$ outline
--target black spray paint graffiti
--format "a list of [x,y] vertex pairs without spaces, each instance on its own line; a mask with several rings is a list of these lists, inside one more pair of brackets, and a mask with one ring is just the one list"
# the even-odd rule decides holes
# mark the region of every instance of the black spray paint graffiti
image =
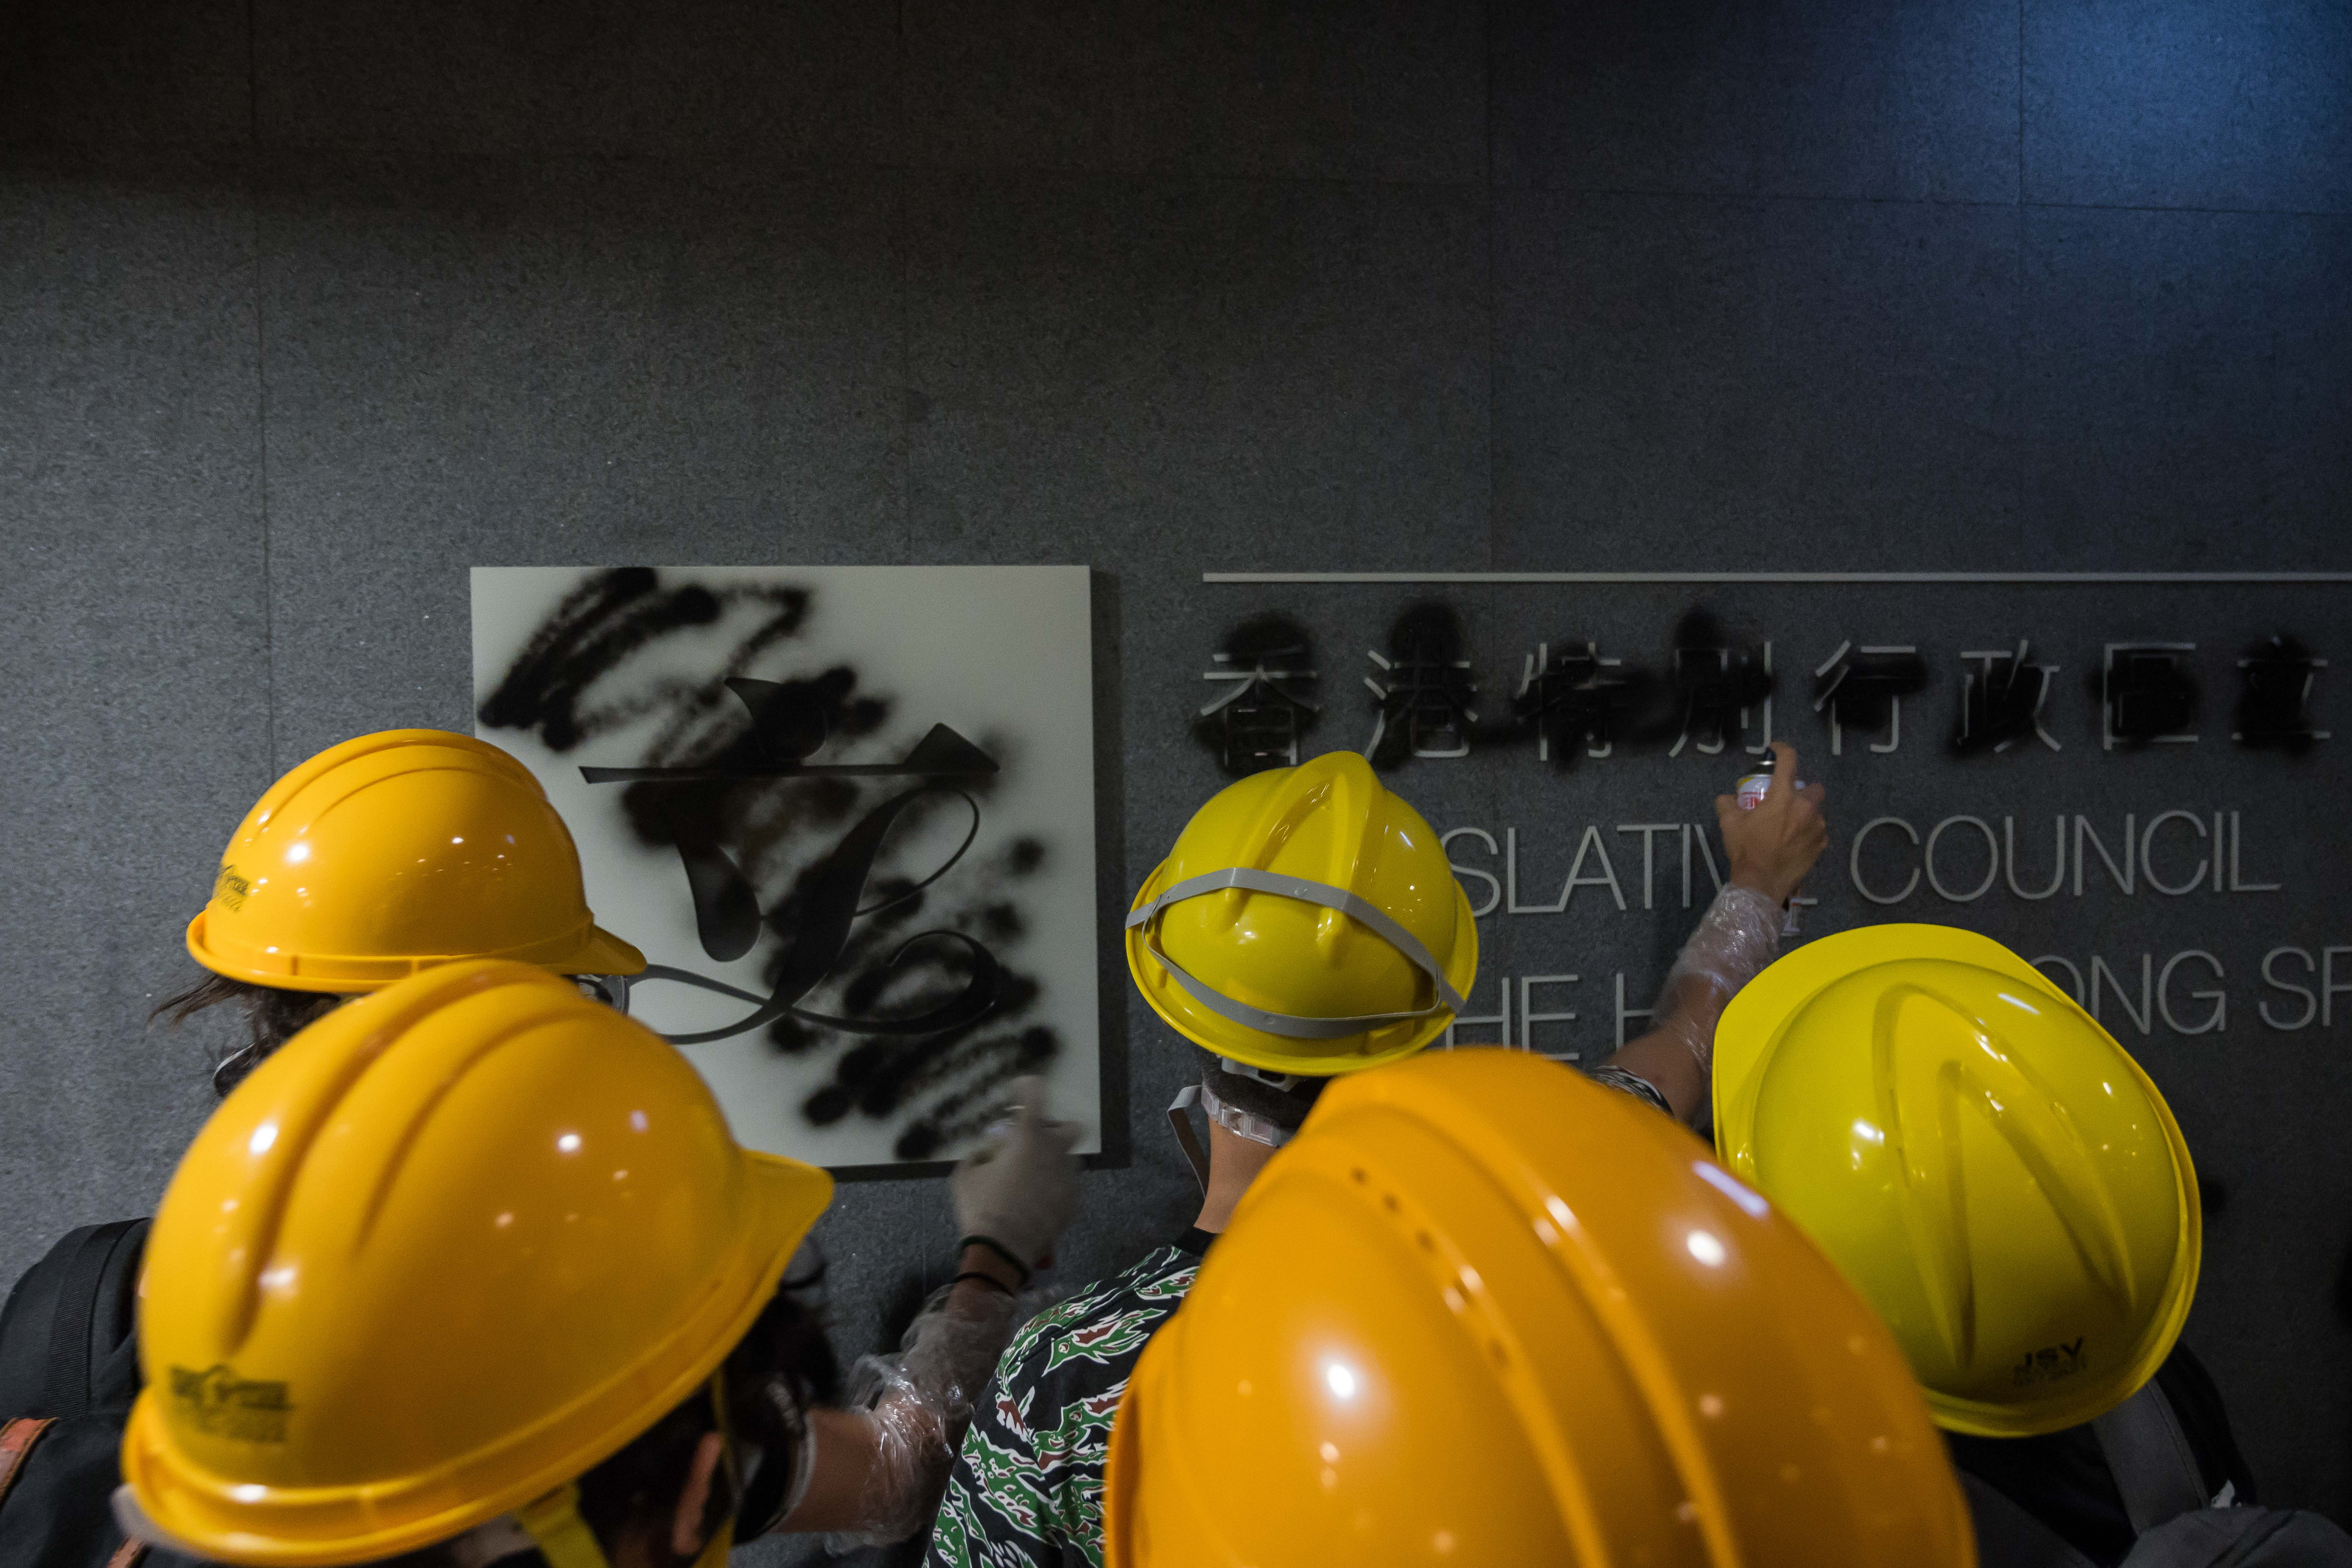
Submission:
[[[640,842],[677,851],[692,893],[699,945],[715,962],[740,960],[767,939],[763,994],[661,965],[634,981],[687,984],[750,1004],[751,1010],[727,1026],[672,1037],[683,1045],[759,1030],[778,1052],[802,1056],[857,1037],[835,1060],[832,1081],[805,1099],[801,1110],[814,1124],[915,1111],[896,1142],[900,1158],[922,1158],[982,1126],[996,1108],[992,1089],[1058,1055],[1060,1042],[1049,1026],[1018,1023],[1038,996],[1036,981],[1000,963],[999,950],[1018,943],[1025,925],[1013,893],[1044,864],[1045,846],[1023,838],[978,864],[966,862],[1000,769],[990,750],[937,724],[897,763],[839,763],[816,759],[880,730],[892,712],[889,699],[858,691],[856,672],[844,666],[782,682],[749,678],[751,662],[802,633],[812,594],[798,586],[664,584],[650,568],[591,574],[539,627],[479,714],[486,726],[533,730],[557,752],[656,713],[667,718],[638,767],[583,767],[586,782],[623,785],[622,805]],[[895,847],[942,810],[966,818],[958,847],[929,868],[901,868]],[[679,637],[709,635],[718,656],[680,678]],[[941,879],[958,867],[962,900],[933,908]],[[824,988],[841,995],[832,1010],[803,1005]]]
[[2136,749],[2193,731],[2201,701],[2192,648],[2152,645],[2108,646],[2100,668],[2089,672],[2085,686],[2103,710],[2103,742],[2108,746]]
[[[1531,742],[1558,767],[1570,768],[1582,756],[1607,756],[1619,742],[1719,752],[1738,740],[1761,714],[1776,683],[1762,649],[1732,638],[1710,613],[1696,607],[1679,618],[1662,671],[1606,653],[1591,638],[1546,643],[1528,653],[1515,693],[1481,692],[1460,616],[1442,602],[1409,605],[1392,624],[1381,647],[1368,650],[1363,683],[1373,699],[1366,755],[1383,771],[1417,758],[1460,757],[1476,750]],[[1321,673],[1308,631],[1290,615],[1271,612],[1240,623],[1223,637],[1203,678],[1217,686],[1191,719],[1192,733],[1229,777],[1302,761],[1302,746],[1323,711],[1314,693]]]
[[[1459,614],[1442,601],[1411,605],[1393,623],[1361,679],[1373,699],[1368,757],[1384,772],[1419,758],[1454,758],[1532,741],[1540,758],[1560,770],[1614,754],[1620,746],[1715,755],[1738,743],[1752,754],[1772,735],[1772,644],[1730,634],[1706,608],[1692,607],[1677,619],[1665,664],[1654,668],[1580,632],[1525,649],[1516,690],[1482,681]],[[1309,632],[1291,615],[1263,613],[1229,631],[1203,679],[1224,684],[1190,718],[1193,735],[1233,777],[1300,761],[1299,743],[1319,712],[1313,698],[1317,662]],[[1958,700],[1948,748],[1956,759],[2062,751],[2052,704],[2061,663],[2022,637],[2011,646],[1954,650]],[[2196,644],[2113,641],[2096,648],[2084,685],[2099,709],[2103,749],[2128,752],[2193,740],[2202,704]],[[1906,701],[1942,684],[1919,646],[1857,645],[1842,640],[1812,668],[1811,709],[1828,725],[1832,754],[1841,754],[1848,731],[1877,753],[1899,749]],[[2298,637],[2282,633],[2252,645],[2235,662],[2240,685],[2228,738],[2241,747],[2303,756],[2329,737],[2314,705],[2328,664]]]
[[1296,620],[1279,613],[1252,617],[1231,631],[1213,655],[1213,668],[1202,674],[1211,689],[1192,718],[1192,732],[1227,776],[1238,778],[1273,767],[1294,765],[1303,760],[1302,745],[1321,717],[1321,704],[1313,696],[1319,676],[1309,635]]
[[2297,756],[2306,754],[2316,742],[2329,737],[2315,726],[2310,702],[2317,673],[2327,666],[2298,637],[2285,634],[2253,644],[2239,661],[2242,689],[2233,714],[2232,738],[2251,748],[2275,750]]
[[1376,669],[1362,679],[1374,698],[1374,722],[1364,753],[1377,767],[1391,768],[1412,757],[1436,758],[1466,755],[1482,731],[1476,710],[1478,693],[1460,619],[1448,605],[1426,603],[1408,608],[1391,629],[1385,652],[1369,649],[1367,657]]
[[[1371,668],[1361,678],[1372,699],[1371,731],[1364,750],[1376,767],[1390,770],[1412,759],[1456,757],[1490,747],[1532,742],[1558,767],[1572,767],[1579,756],[1604,756],[1619,742],[1717,752],[1735,743],[1760,716],[1775,680],[1761,649],[1733,638],[1712,614],[1696,607],[1678,618],[1663,671],[1607,655],[1590,638],[1566,638],[1528,652],[1517,691],[1507,696],[1480,690],[1461,618],[1449,605],[1424,602],[1407,607],[1391,626],[1382,647],[1367,651]],[[1229,634],[1216,658],[1222,667],[1255,668],[1286,654],[1295,665],[1312,665],[1307,633],[1287,616],[1269,614],[1243,624]],[[1206,726],[1214,714],[1205,710],[1194,719],[1194,735],[1217,754],[1224,770],[1236,775],[1297,759],[1255,752],[1235,761],[1227,730]],[[1312,716],[1291,731],[1302,735]]]
[[1891,735],[1886,751],[1899,743],[1901,700],[1925,690],[1929,679],[1928,665],[1914,646],[1854,647],[1845,643],[1813,672],[1813,709],[1829,721],[1837,750],[1843,751],[1843,732],[1850,731],[1863,736]]

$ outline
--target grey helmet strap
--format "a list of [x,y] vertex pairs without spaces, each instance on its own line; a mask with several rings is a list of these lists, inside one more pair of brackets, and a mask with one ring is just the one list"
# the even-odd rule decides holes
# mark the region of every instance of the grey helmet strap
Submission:
[[2096,1564],[2050,1526],[1985,1481],[1966,1470],[1958,1471],[1977,1541],[1978,1560],[1988,1568],[2097,1568]]
[[2175,1517],[2209,1507],[2203,1479],[2190,1444],[2172,1407],[2153,1377],[2139,1391],[2091,1423],[2135,1531],[2143,1534]]
[[1250,1079],[1281,1092],[1287,1092],[1310,1080],[1306,1075],[1285,1074],[1246,1064],[1227,1057],[1219,1057],[1217,1064],[1219,1070],[1234,1076]]
[[1209,1158],[1191,1121],[1189,1110],[1201,1100],[1201,1088],[1197,1083],[1189,1085],[1179,1092],[1167,1112],[1171,1128],[1205,1197],[1209,1175]]
[[[1425,945],[1391,917],[1359,896],[1327,883],[1237,866],[1188,879],[1165,889],[1154,899],[1130,912],[1124,925],[1142,928],[1145,949],[1199,1005],[1231,1021],[1286,1038],[1340,1039],[1397,1023],[1423,1019],[1462,1010],[1465,1004]],[[1258,1008],[1229,997],[1182,969],[1161,949],[1156,919],[1170,905],[1224,890],[1243,890],[1288,898],[1338,910],[1369,927],[1431,978],[1436,1000],[1427,1008],[1339,1017],[1299,1016]]]

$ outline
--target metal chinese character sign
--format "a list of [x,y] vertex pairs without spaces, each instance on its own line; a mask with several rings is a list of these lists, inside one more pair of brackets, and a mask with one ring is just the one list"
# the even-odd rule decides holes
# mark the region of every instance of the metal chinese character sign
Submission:
[[1080,567],[630,568],[475,568],[473,625],[478,732],[530,766],[572,830],[599,920],[645,950],[649,970],[608,990],[689,1055],[747,1144],[837,1167],[946,1158],[971,1145],[1015,1074],[1046,1073],[1057,1113],[1081,1121],[1099,1148],[1089,584]]
[[[1637,1034],[1687,923],[1727,878],[1714,806],[1778,740],[1798,747],[1802,774],[1830,789],[1832,848],[1791,905],[1806,931],[1906,919],[1965,925],[2011,944],[2137,1050],[2207,1037],[2321,1037],[2352,1025],[2352,932],[2342,927],[2340,801],[2347,786],[2326,618],[2339,574],[2232,575],[2183,584],[1932,576],[1913,584],[1764,574],[1475,574],[1436,594],[1404,574],[1232,574],[1210,581],[1252,586],[1221,636],[1211,622],[1194,645],[1209,668],[1167,700],[1226,777],[1349,746],[1397,783],[1436,828],[1481,924],[1481,970],[1449,1043],[1498,1043],[1589,1063]],[[1182,803],[1212,785],[1205,771],[1183,780]],[[2283,629],[2317,616],[2313,641]]]

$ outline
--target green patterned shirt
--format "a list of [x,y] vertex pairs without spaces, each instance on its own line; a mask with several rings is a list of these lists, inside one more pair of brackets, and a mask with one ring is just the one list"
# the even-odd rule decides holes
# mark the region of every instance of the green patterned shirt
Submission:
[[979,1403],[950,1476],[924,1563],[931,1568],[1102,1568],[1102,1479],[1111,1426],[1129,1377],[1148,1339],[1176,1309],[1192,1284],[1210,1237],[1194,1229],[1116,1276],[1095,1283],[1029,1321],[1012,1339]]

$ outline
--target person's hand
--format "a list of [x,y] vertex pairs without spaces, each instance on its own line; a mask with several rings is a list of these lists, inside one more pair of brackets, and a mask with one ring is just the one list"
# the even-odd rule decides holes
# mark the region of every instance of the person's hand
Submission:
[[1819,783],[1797,787],[1798,757],[1792,746],[1776,742],[1771,748],[1775,761],[1767,795],[1751,809],[1742,810],[1734,795],[1719,795],[1715,802],[1731,882],[1765,894],[1776,903],[1784,903],[1796,892],[1827,846],[1827,830],[1821,808],[1826,793]]
[[982,1147],[959,1163],[949,1181],[961,1236],[993,1243],[1032,1270],[1050,1261],[1058,1237],[1075,1216],[1077,1201],[1076,1163],[1069,1152],[1080,1134],[1076,1123],[1048,1121],[1045,1113],[1045,1079],[1024,1076],[1009,1086],[1016,1115]]

